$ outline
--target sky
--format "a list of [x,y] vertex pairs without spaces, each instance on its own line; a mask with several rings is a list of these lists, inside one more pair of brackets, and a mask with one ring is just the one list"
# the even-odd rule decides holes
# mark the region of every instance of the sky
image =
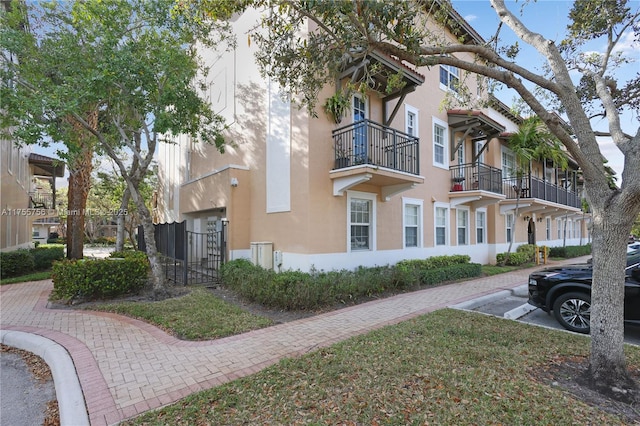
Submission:
[[[558,42],[563,39],[568,21],[568,14],[573,2],[564,0],[539,0],[535,2],[511,1],[507,0],[506,4],[509,9],[514,12],[526,26],[547,38]],[[452,0],[452,4],[458,12],[485,40],[489,40],[495,33],[499,22],[498,16],[491,7],[488,0]],[[616,71],[616,77],[621,81],[626,81],[640,69],[640,44],[634,44],[632,34],[628,32],[620,45],[624,55],[629,58],[633,58],[634,62]],[[599,138],[600,148],[603,155],[609,160],[608,165],[612,167],[620,178],[623,169],[624,158],[622,154],[609,138]],[[518,63],[533,71],[541,69],[542,59],[533,48],[524,46],[524,42],[520,41],[521,53],[518,57]],[[628,134],[635,134],[640,123],[637,116],[631,113],[625,113],[621,118],[621,123],[624,131]],[[508,88],[495,94],[505,105],[511,106],[517,94]],[[504,25],[500,33],[504,40],[511,43],[516,40],[515,35]],[[597,130],[608,131],[607,120],[601,119],[591,122]],[[603,51],[605,45],[603,41],[590,44],[588,48],[594,51]],[[640,8],[640,1],[632,0],[630,6],[635,9]],[[524,6],[523,13],[519,12]]]

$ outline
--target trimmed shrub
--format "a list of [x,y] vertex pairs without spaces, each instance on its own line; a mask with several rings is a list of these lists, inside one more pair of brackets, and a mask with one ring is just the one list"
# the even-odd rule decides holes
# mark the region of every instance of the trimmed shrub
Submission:
[[9,252],[0,252],[0,274],[1,278],[6,278],[18,276],[33,272],[34,268],[34,258],[28,249],[21,249]]
[[[521,245],[516,249],[516,253],[521,253],[526,256],[526,257],[530,263],[535,261],[535,255],[536,245],[530,244],[523,244],[525,245]],[[525,262],[522,263],[526,263],[526,260]]]
[[337,303],[348,303],[364,297],[370,297],[387,291],[411,289],[423,285],[431,285],[453,280],[479,276],[481,272],[481,265],[469,263],[469,256],[439,256],[427,259],[403,261],[394,266],[386,266],[367,268],[361,267],[353,271],[346,270],[325,272],[312,270],[309,274],[299,271],[287,271],[279,273],[261,268],[244,259],[233,260],[223,265],[221,271],[222,279],[226,286],[248,300],[268,306],[286,310],[303,309],[312,309]]
[[591,244],[586,244],[588,245],[578,246],[552,247],[550,249],[549,256],[553,257],[572,258],[591,254]]
[[100,298],[107,298],[137,292],[145,285],[149,269],[148,261],[145,254],[133,255],[127,258],[113,258],[90,260],[64,260],[53,264],[53,277],[54,288],[50,299],[68,301],[77,298],[95,299]]
[[54,261],[62,260],[64,257],[64,246],[56,244],[44,244],[30,250],[30,254],[32,255],[34,262],[34,268],[37,270],[46,270],[51,268]]
[[505,264],[505,260],[507,259],[507,253],[500,253],[496,255],[496,264],[502,264],[512,266],[518,266],[535,260],[535,254],[533,259],[529,257],[528,253],[524,252],[515,252],[510,254]]

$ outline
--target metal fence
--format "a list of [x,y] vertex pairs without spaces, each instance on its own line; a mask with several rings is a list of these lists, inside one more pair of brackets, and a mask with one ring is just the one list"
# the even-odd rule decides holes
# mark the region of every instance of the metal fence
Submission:
[[[219,222],[220,226],[212,232],[206,233],[198,233],[187,230],[186,222],[155,224],[155,240],[159,258],[162,264],[167,279],[177,284],[187,285],[215,283],[219,281],[219,268],[225,262],[226,243],[225,237],[226,227],[225,222]],[[138,249],[146,252],[146,245],[144,241],[144,231],[141,225],[138,229]]]

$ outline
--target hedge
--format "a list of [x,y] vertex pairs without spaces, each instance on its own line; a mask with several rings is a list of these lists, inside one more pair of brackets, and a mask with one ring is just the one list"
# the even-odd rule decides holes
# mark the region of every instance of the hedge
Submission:
[[60,245],[40,245],[33,249],[21,249],[9,252],[0,253],[0,275],[2,279],[19,276],[31,273],[35,271],[41,271],[50,269],[54,261],[60,260],[64,258],[64,246]]
[[9,252],[0,252],[0,275],[3,279],[27,274],[34,271],[35,267],[34,258],[28,249],[20,249]]
[[34,260],[34,266],[36,270],[46,270],[51,268],[54,261],[56,261],[64,259],[64,246],[57,244],[44,244],[30,250]]
[[591,243],[586,245],[580,246],[550,247],[550,256],[553,257],[572,258],[591,254]]
[[234,260],[223,265],[221,273],[224,284],[241,296],[251,301],[267,306],[285,310],[312,309],[338,303],[348,303],[364,297],[370,297],[389,291],[395,291],[416,288],[422,285],[433,285],[448,281],[478,276],[481,272],[481,265],[469,263],[469,256],[439,256],[426,259],[402,261],[393,266],[383,266],[368,268],[361,267],[353,271],[346,270],[325,272],[313,270],[309,273],[298,271],[286,271],[278,273],[271,270],[266,270],[243,259]]
[[65,260],[61,262],[56,262],[53,267],[53,277],[54,288],[51,294],[51,300],[70,301],[77,298],[90,299],[108,298],[137,292],[145,285],[149,270],[148,260],[143,252],[131,252],[132,254],[122,257],[114,257],[102,259]]

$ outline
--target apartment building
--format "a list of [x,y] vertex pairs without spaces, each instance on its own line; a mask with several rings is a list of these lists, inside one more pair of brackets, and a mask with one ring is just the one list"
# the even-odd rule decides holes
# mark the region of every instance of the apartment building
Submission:
[[[393,58],[373,51],[363,62],[346,64],[337,85],[327,85],[319,95],[315,117],[282,99],[275,84],[260,77],[254,58],[255,46],[241,42],[230,52],[203,52],[211,67],[208,96],[215,110],[230,122],[225,153],[182,136],[173,144],[163,144],[158,151],[159,186],[155,213],[160,222],[187,221],[187,228],[195,232],[226,229],[226,259],[251,258],[258,264],[276,269],[325,270],[391,264],[401,260],[447,254],[467,254],[477,263],[494,263],[497,254],[527,243],[551,246],[587,243],[587,216],[581,212],[581,184],[576,164],[570,162],[570,170],[562,171],[548,161],[533,163],[525,176],[516,173],[515,157],[508,147],[508,136],[516,131],[523,118],[512,114],[507,106],[492,97],[489,108],[442,110],[442,100],[464,82],[472,93],[479,93],[477,77],[448,66],[415,69]],[[384,72],[369,75],[367,93],[349,93],[347,115],[337,120],[323,111],[324,100],[346,92],[347,83],[362,78],[365,66]],[[246,34],[259,18],[256,11],[247,11],[233,22],[238,34]],[[403,85],[391,93],[386,92],[386,75],[402,73]],[[455,11],[469,43],[484,41]],[[451,38],[447,28],[440,29]]]
[[65,165],[58,160],[31,152],[30,146],[17,147],[11,140],[0,140],[2,156],[0,164],[1,178],[0,206],[1,210],[0,221],[0,251],[8,251],[33,246],[34,242],[46,242],[50,229],[59,225],[58,212],[56,206],[55,189],[55,178],[64,176]]

